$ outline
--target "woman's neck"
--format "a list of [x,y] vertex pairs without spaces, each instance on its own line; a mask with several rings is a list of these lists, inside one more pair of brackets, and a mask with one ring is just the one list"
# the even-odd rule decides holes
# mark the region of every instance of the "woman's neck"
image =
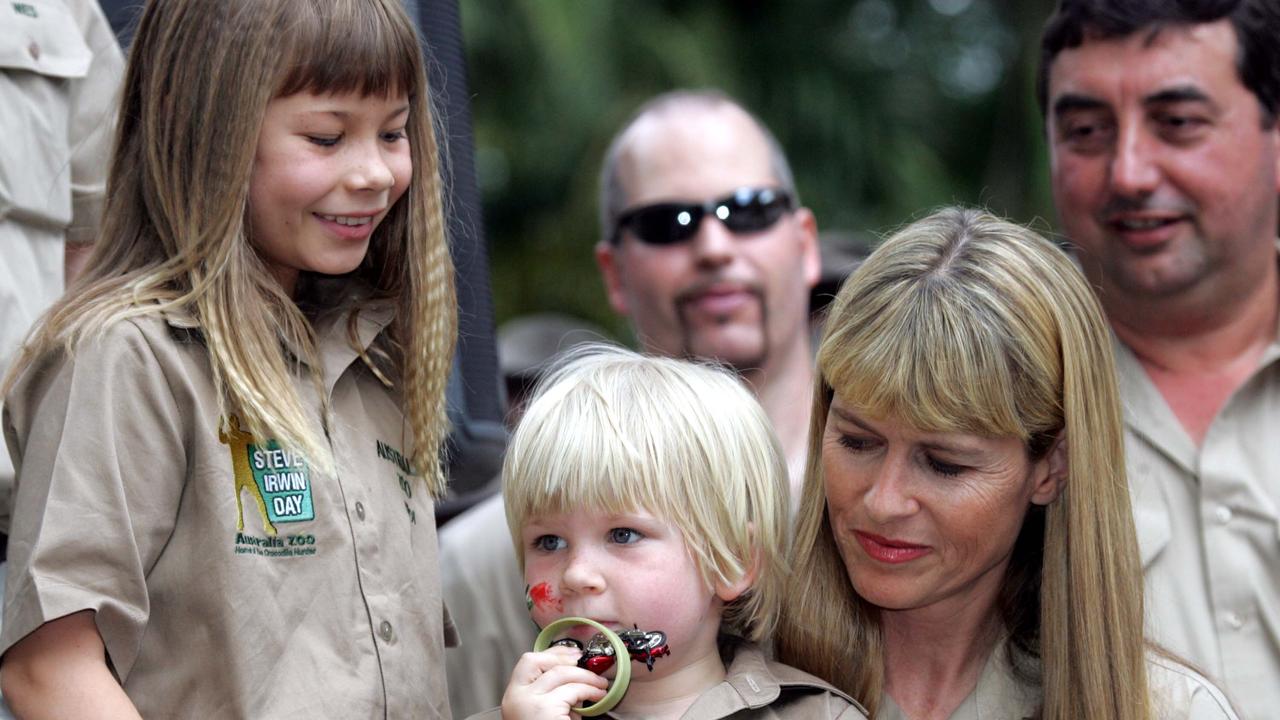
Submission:
[[651,678],[647,677],[648,671],[638,664],[633,665],[632,680],[625,696],[612,714],[622,720],[676,720],[683,715],[699,696],[725,679],[727,672],[716,647],[712,646],[709,650],[694,657],[687,658],[688,662],[666,674]]
[[885,691],[911,720],[945,720],[974,690],[992,650],[1001,636],[1001,623],[995,611],[996,592],[980,592],[980,597],[972,596],[918,610],[882,611],[885,654]]

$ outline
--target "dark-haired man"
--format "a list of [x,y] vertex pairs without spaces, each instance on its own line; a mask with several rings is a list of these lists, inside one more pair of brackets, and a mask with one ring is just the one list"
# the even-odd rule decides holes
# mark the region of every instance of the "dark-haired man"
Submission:
[[1244,718],[1275,718],[1280,702],[1280,297],[1276,233],[1280,187],[1280,42],[1280,4],[1272,0],[1063,0],[1045,29],[1039,88],[1048,128],[1054,198],[1063,228],[1100,297],[1114,331],[1125,413],[1129,473],[1146,581],[1149,631],[1151,638],[1202,667],[1229,692]]
[[[794,498],[803,474],[813,377],[808,318],[809,292],[821,274],[815,221],[810,211],[800,206],[789,166],[776,140],[758,119],[719,91],[676,91],[650,99],[616,135],[606,155],[601,180],[602,236],[594,249],[612,308],[631,319],[640,347],[653,354],[714,360],[735,368],[756,394],[778,433],[789,465]],[[440,537],[444,598],[461,632],[464,646],[447,651],[450,697],[454,715],[460,717],[497,705],[519,653],[531,648],[535,632],[519,592],[523,585],[507,531],[501,498],[486,500],[442,529]]]

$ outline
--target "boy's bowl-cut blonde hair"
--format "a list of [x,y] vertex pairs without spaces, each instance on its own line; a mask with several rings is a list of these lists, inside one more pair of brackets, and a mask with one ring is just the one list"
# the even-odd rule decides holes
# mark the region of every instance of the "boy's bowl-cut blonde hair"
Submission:
[[789,529],[787,469],[768,417],[740,380],[722,369],[669,358],[649,357],[616,347],[591,345],[570,354],[544,377],[508,447],[503,470],[503,488],[508,522],[522,568],[525,550],[519,536],[530,517],[583,510],[621,512],[642,509],[674,524],[683,533],[685,545],[708,585],[734,583],[753,570],[757,573],[749,589],[725,608],[721,632],[760,642],[771,635],[780,607]]

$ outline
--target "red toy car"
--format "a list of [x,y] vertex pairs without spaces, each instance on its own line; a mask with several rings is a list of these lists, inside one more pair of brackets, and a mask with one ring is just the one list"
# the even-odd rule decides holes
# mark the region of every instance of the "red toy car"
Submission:
[[[658,631],[642,631],[635,629],[617,632],[627,650],[631,660],[645,663],[651,673],[655,659],[671,654],[664,632]],[[551,644],[577,648],[583,653],[577,662],[578,666],[602,675],[615,664],[615,652],[613,646],[603,634],[597,633],[585,645],[574,638],[563,638]]]

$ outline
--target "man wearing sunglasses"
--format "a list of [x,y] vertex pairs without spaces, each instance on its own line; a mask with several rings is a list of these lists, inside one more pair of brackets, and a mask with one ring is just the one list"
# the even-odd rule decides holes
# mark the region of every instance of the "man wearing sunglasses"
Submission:
[[[714,360],[735,368],[757,395],[779,434],[788,462],[795,497],[803,474],[812,377],[808,316],[809,291],[821,275],[814,216],[798,204],[790,169],[775,138],[752,115],[721,93],[678,91],[658,96],[644,105],[613,139],[603,165],[601,189],[602,238],[595,248],[610,304],[631,320],[641,348],[654,354]],[[463,637],[463,645],[446,653],[452,714],[459,718],[499,705],[511,668],[534,639],[500,497],[494,496],[444,526],[440,535],[442,584],[445,601]]]
[[757,119],[723,94],[712,91],[674,91],[646,102],[614,139],[605,157],[601,186],[601,238],[595,251],[611,306],[631,320],[638,342],[645,350],[662,355],[714,360],[735,368],[755,392],[775,426],[786,453],[796,495],[803,470],[809,406],[805,399],[813,389],[808,325],[809,292],[821,274],[815,221],[812,213],[799,205],[790,169],[777,141]]

